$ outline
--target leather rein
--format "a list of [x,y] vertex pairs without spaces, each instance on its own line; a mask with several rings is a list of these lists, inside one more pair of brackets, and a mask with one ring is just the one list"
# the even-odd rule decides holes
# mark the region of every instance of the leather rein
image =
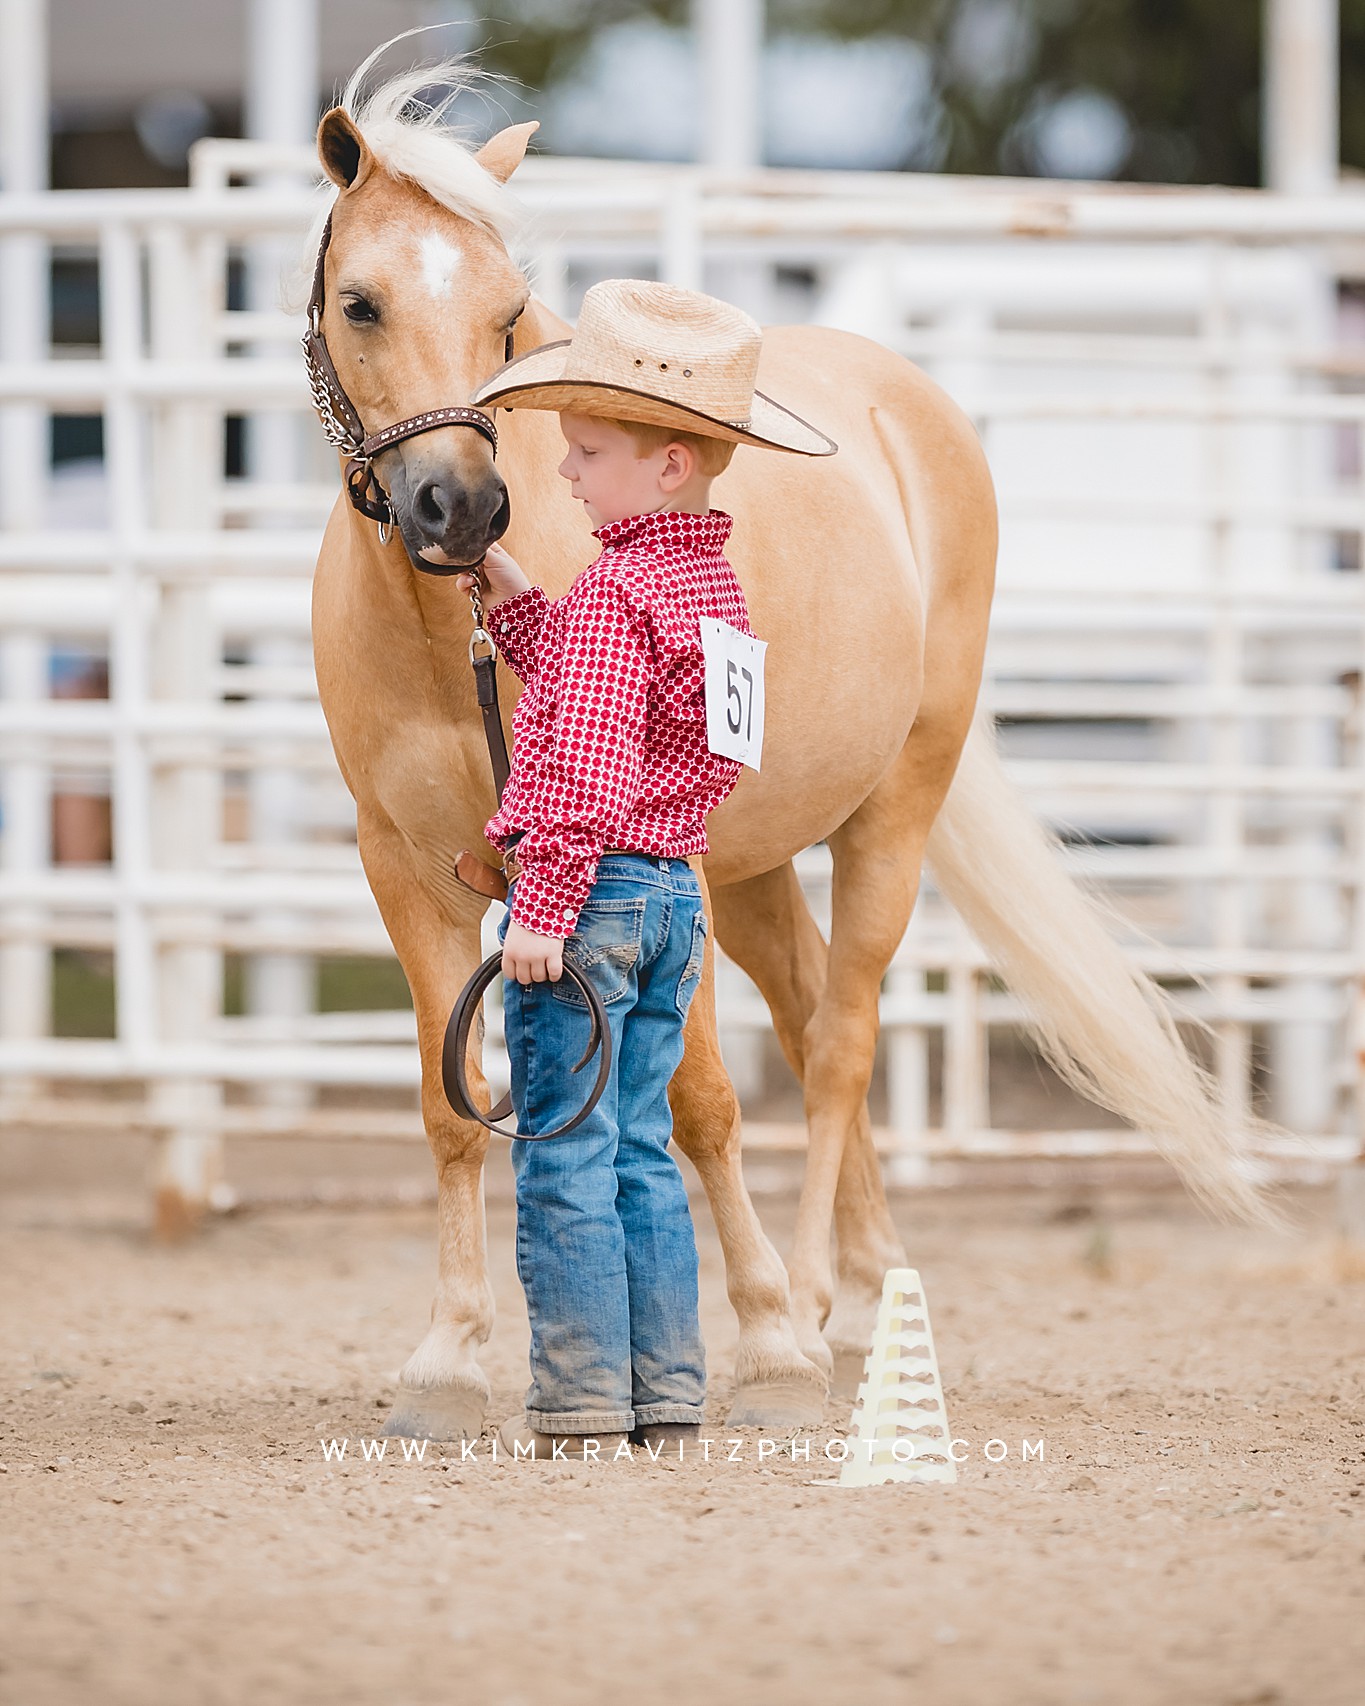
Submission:
[[[562,973],[578,986],[588,1006],[592,1029],[584,1054],[571,1071],[579,1074],[596,1053],[599,1071],[587,1101],[573,1118],[551,1131],[531,1134],[497,1124],[513,1110],[510,1090],[485,1116],[476,1104],[467,1079],[468,1041],[485,992],[501,973],[502,950],[488,957],[469,979],[453,1007],[442,1042],[442,1083],[451,1109],[502,1136],[539,1141],[566,1135],[580,1125],[596,1107],[607,1087],[613,1065],[608,1017],[600,996],[589,976],[565,957]],[[485,629],[477,571],[472,599],[475,625],[469,648],[498,804],[511,769],[499,709],[496,674],[496,647]],[[494,869],[467,850],[456,857],[453,870],[458,881],[485,897],[506,901],[508,885],[506,873]],[[477,656],[477,647],[486,641],[488,653]]]
[[[333,365],[323,331],[325,259],[332,235],[332,218],[329,212],[317,254],[302,344],[312,400],[329,443],[349,455],[343,479],[351,506],[378,524],[381,543],[387,544],[395,519],[390,500],[374,472],[373,458],[398,442],[447,425],[469,426],[488,440],[496,458],[498,435],[492,416],[474,406],[449,406],[423,412],[368,434]],[[583,1122],[598,1103],[609,1082],[612,1061],[609,1024],[601,997],[587,975],[566,959],[562,970],[584,995],[592,1022],[586,1053],[572,1070],[579,1073],[597,1053],[599,1060],[596,1081],[585,1105],[569,1122],[547,1133],[528,1134],[496,1124],[513,1110],[510,1092],[485,1116],[476,1104],[467,1079],[467,1045],[485,991],[501,972],[500,951],[483,962],[464,987],[451,1014],[443,1040],[442,1077],[444,1092],[454,1111],[505,1137],[541,1141],[567,1134]],[[500,713],[496,674],[496,648],[484,625],[477,565],[443,567],[421,563],[423,571],[438,574],[475,573],[474,624],[469,651],[497,798],[500,805],[510,766]],[[454,860],[457,880],[489,899],[507,899],[507,877],[467,851]],[[513,359],[513,333],[508,330],[504,360]]]

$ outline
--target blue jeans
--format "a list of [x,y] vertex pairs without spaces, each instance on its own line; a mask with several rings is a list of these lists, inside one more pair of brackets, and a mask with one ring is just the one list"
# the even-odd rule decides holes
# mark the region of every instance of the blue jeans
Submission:
[[[684,1180],[669,1147],[673,1129],[667,1087],[682,1057],[684,1019],[701,974],[706,925],[698,879],[686,860],[606,853],[564,954],[592,978],[608,1013],[614,1066],[604,1096],[584,1123],[560,1139],[511,1141],[517,1205],[516,1254],[532,1327],[526,1417],[537,1431],[576,1434],[627,1430],[651,1422],[699,1422],[703,1414],[707,1370],[698,1314],[698,1256]],[[552,1130],[584,1105],[596,1062],[573,1074],[590,1036],[589,1012],[581,992],[566,978],[525,987],[504,979],[505,1028],[518,1126],[531,1132]]]

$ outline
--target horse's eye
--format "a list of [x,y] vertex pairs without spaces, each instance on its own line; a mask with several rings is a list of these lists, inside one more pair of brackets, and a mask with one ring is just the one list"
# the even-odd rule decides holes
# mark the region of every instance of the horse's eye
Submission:
[[378,312],[369,301],[362,297],[347,297],[342,304],[343,314],[353,324],[374,323],[378,318]]

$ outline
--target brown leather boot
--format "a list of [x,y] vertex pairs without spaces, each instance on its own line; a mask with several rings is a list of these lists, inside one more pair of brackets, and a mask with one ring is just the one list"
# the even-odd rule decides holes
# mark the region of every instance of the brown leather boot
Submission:
[[[624,1431],[583,1434],[547,1434],[536,1431],[523,1414],[506,1418],[497,1431],[498,1458],[513,1461],[529,1458],[558,1461],[612,1461],[621,1443],[630,1438]],[[596,1442],[596,1451],[583,1449],[587,1441]]]

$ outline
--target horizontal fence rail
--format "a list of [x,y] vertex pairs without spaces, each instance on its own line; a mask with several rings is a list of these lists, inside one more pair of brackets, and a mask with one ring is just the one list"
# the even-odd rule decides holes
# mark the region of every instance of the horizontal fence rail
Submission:
[[[977,422],[1000,489],[1003,547],[985,690],[1014,780],[1066,841],[1058,856],[1127,920],[1133,961],[1170,986],[1233,1107],[1265,1107],[1293,1136],[1264,1147],[1271,1169],[1324,1167],[1359,1154],[1362,908],[1361,672],[1365,646],[1365,328],[1337,281],[1365,273],[1365,194],[1296,199],[1245,192],[1159,192],[876,174],[724,173],[533,160],[514,181],[528,212],[519,251],[545,300],[569,316],[594,277],[641,271],[733,295],[765,320],[806,318],[865,332],[925,365]],[[0,371],[0,421],[7,445],[43,465],[53,420],[99,417],[99,463],[54,470],[0,538],[0,1084],[8,1120],[157,1132],[160,1189],[187,1202],[222,1199],[221,1138],[239,1134],[417,1138],[415,1033],[408,1011],[317,1011],[327,967],[392,957],[355,851],[354,821],[316,700],[308,643],[308,581],[338,473],[310,415],[294,320],[275,307],[275,282],[313,210],[299,153],[216,142],[197,145],[191,190],[0,197],[0,266],[39,245],[82,267],[98,289],[98,335],[85,347],[34,346]],[[1015,1043],[1025,1016],[930,884],[885,984],[875,1124],[895,1179],[914,1183],[945,1157],[1140,1155],[1149,1143],[1044,1087]],[[717,989],[723,1044],[748,1112],[774,1107],[767,1010],[739,969],[721,960]],[[64,978],[108,970],[113,987],[111,1036],[54,1036]],[[813,848],[797,864],[821,927],[828,928],[829,855]],[[756,1121],[757,1142],[802,1142],[792,1109]],[[70,825],[95,823],[113,798],[107,862]],[[392,1093],[392,1107],[337,1107],[334,1094],[362,1087]],[[506,1081],[495,1015],[489,1038],[491,1076]],[[238,420],[244,450],[229,474],[224,443]]]

